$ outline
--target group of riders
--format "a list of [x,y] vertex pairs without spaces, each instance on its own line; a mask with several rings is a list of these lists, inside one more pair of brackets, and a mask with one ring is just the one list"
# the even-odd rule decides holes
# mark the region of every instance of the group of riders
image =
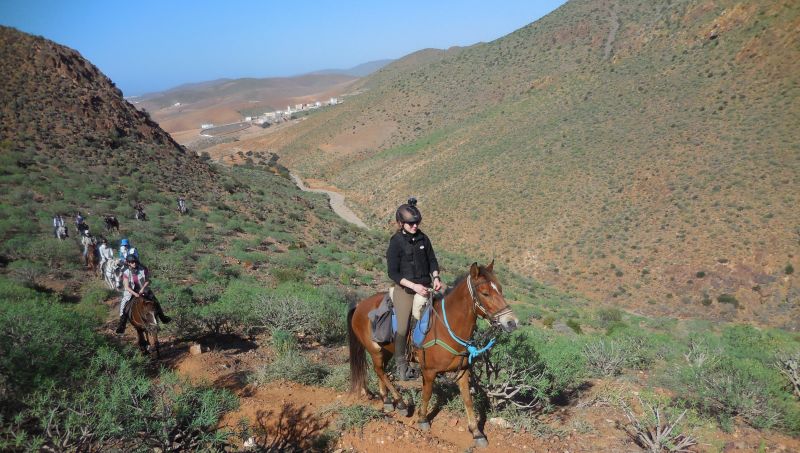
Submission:
[[[408,202],[398,207],[395,213],[397,229],[391,239],[386,253],[387,273],[393,284],[392,298],[397,321],[395,340],[396,377],[402,380],[414,379],[418,377],[417,371],[409,365],[407,358],[407,337],[412,314],[418,319],[420,309],[428,300],[432,292],[440,292],[443,287],[438,262],[430,240],[420,229],[422,217],[415,198],[410,198]],[[123,333],[127,322],[126,306],[134,297],[144,297],[156,302],[157,314],[162,323],[171,321],[163,312],[150,287],[150,275],[148,269],[140,263],[138,250],[125,238],[121,240],[117,259],[106,238],[101,237],[96,249],[100,259],[100,266],[105,276],[116,275],[114,287],[123,291],[120,307],[120,319],[117,333]],[[83,217],[79,212],[75,217],[76,228],[81,236],[85,257],[94,252],[95,242]],[[54,234],[59,238],[60,231],[65,229],[63,216],[57,215],[53,218]],[[181,213],[186,213],[185,201],[181,196],[178,200],[178,208]],[[141,206],[137,204],[137,213]],[[107,278],[110,287],[112,282]]]
[[[120,240],[118,253],[116,254],[105,237],[95,237],[91,232],[82,213],[78,212],[74,217],[76,231],[83,249],[84,264],[89,265],[91,254],[93,263],[95,258],[99,257],[99,269],[110,289],[122,290],[119,312],[119,323],[115,333],[123,335],[129,318],[129,303],[132,299],[141,297],[153,301],[156,308],[156,313],[160,321],[165,324],[170,322],[171,318],[165,315],[155,295],[150,287],[150,272],[140,261],[139,251],[131,245],[130,239],[124,238]],[[62,240],[68,237],[68,233],[63,214],[56,213],[53,218],[53,233],[55,237]],[[115,216],[105,216],[104,220],[107,230],[119,229],[119,224]],[[135,205],[137,219],[145,220],[144,210],[140,202]],[[186,213],[186,205],[184,197],[179,197],[178,202],[178,209],[181,214]]]

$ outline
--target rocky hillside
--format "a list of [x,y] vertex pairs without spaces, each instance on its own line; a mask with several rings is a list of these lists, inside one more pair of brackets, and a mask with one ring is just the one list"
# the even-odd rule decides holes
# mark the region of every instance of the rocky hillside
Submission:
[[53,159],[53,164],[66,171],[65,161],[72,161],[77,166],[105,166],[105,170],[125,176],[157,182],[176,192],[194,191],[215,185],[209,167],[188,153],[144,113],[139,111],[126,101],[115,84],[76,51],[42,38],[29,35],[7,27],[0,27],[0,57],[4,63],[0,69],[0,77],[4,82],[0,90],[0,133],[9,149],[29,151],[28,158]]
[[446,245],[471,254],[497,255],[517,270],[598,300],[652,314],[746,320],[797,328],[799,229],[800,121],[800,6],[792,1],[678,0],[666,3],[572,0],[542,19],[493,42],[450,51],[429,51],[399,60],[364,80],[359,94],[339,108],[312,116],[301,124],[243,146],[273,150],[306,177],[322,178],[346,191],[356,208],[375,225],[383,224],[406,195],[417,195],[428,218],[426,230]]

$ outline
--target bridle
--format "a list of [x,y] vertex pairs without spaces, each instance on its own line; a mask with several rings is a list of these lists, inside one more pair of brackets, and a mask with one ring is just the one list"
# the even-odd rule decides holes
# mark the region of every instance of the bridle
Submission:
[[[499,318],[506,314],[510,313],[513,310],[508,306],[502,308],[493,314],[489,313],[480,301],[476,294],[471,278],[471,274],[467,276],[467,286],[473,302],[473,311],[489,322],[494,326],[499,325]],[[478,310],[483,313],[481,315]]]

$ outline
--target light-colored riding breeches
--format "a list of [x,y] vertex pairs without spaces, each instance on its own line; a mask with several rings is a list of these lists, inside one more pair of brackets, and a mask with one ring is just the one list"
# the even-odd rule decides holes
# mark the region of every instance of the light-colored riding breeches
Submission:
[[123,294],[120,304],[120,316],[122,316],[123,315],[126,304],[133,298],[133,294],[129,292],[125,291]]

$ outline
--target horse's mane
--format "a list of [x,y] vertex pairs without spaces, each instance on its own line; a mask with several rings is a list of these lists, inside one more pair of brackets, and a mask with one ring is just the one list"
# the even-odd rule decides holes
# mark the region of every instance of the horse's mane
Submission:
[[[453,283],[453,284],[446,289],[445,293],[445,297],[449,295],[454,289],[456,287],[466,279],[470,272],[466,272],[459,275]],[[479,270],[478,275],[484,277],[488,280],[492,282],[496,282],[496,278],[493,272],[487,270],[485,266],[479,264],[478,268]]]

